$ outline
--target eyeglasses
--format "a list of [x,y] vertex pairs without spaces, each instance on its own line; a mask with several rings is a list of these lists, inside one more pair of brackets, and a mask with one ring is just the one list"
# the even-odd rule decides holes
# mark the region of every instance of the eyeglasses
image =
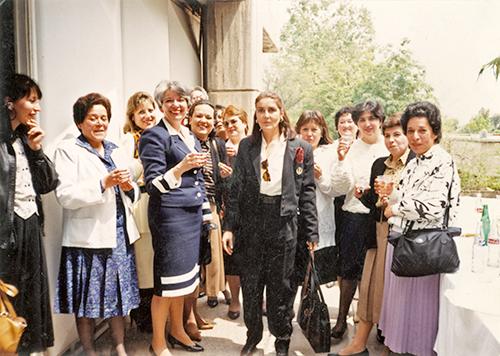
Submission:
[[229,127],[231,125],[236,125],[238,123],[239,119],[232,119],[230,120],[224,121],[223,123],[225,127]]
[[261,167],[263,171],[262,177],[264,181],[268,182],[272,180],[271,179],[268,167],[268,159],[265,160],[261,162]]

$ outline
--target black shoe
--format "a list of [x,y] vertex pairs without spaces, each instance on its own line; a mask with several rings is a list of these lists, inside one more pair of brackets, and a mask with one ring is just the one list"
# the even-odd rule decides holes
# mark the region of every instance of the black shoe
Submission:
[[217,297],[208,297],[207,300],[207,305],[211,308],[215,308],[219,303]]
[[385,340],[385,338],[382,334],[382,331],[381,330],[377,328],[376,338],[379,343],[384,344]]
[[247,342],[243,347],[240,353],[240,356],[248,356],[253,354],[256,350],[257,343],[251,343]]
[[347,329],[347,324],[346,322],[340,330],[336,330],[335,327],[336,325],[332,328],[331,333],[331,337],[335,338],[336,339],[341,339],[343,338],[345,333]]
[[[348,355],[351,356],[369,356],[369,353],[367,348],[364,348],[366,349],[358,353]],[[343,356],[336,353],[328,353],[328,356]]]
[[200,352],[204,351],[204,348],[200,345],[196,343],[193,344],[195,345],[186,345],[182,343],[174,337],[173,336],[169,334],[168,336],[168,340],[173,350],[177,344],[178,345],[186,351],[193,352]]
[[289,347],[290,341],[290,339],[276,339],[275,344],[276,355],[279,356],[288,356]]
[[231,320],[235,320],[235,319],[239,318],[240,314],[240,311],[228,311],[228,316]]

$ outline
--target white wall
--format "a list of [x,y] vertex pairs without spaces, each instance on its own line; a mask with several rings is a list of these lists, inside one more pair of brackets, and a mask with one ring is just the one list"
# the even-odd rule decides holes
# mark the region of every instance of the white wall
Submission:
[[[72,118],[72,106],[78,97],[94,91],[102,93],[110,99],[112,106],[112,117],[108,137],[116,141],[120,135],[127,99],[134,91],[145,90],[152,93],[158,81],[169,78],[172,73],[181,75],[176,78],[190,85],[200,84],[199,62],[186,34],[185,16],[168,0],[45,0],[35,2],[35,13],[37,57],[35,61],[39,82],[43,92],[41,123],[46,132],[45,150],[50,156],[62,137],[78,134]],[[58,270],[61,246],[61,210],[52,193],[44,197],[44,208],[46,216],[46,231],[45,244],[52,300],[55,295],[55,284]],[[53,315],[56,346],[49,350],[49,354],[56,355],[77,339],[74,317],[70,315]]]

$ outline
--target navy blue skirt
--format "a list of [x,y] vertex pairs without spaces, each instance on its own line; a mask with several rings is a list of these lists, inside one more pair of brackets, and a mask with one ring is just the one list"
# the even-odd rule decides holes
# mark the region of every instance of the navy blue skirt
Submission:
[[339,276],[349,280],[360,280],[362,274],[366,252],[366,241],[376,235],[375,221],[370,214],[353,213],[344,211],[341,229],[340,238],[338,242]]
[[202,221],[202,211],[201,206],[189,207],[163,207],[159,208],[149,206],[149,223],[152,236],[154,255],[154,292],[156,296],[173,297],[187,295],[193,292],[199,284],[199,260],[200,240]]

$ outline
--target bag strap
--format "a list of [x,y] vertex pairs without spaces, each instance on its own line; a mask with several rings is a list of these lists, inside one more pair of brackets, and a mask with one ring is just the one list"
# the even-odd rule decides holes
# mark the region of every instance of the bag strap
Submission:
[[[454,162],[452,159],[451,163],[452,169],[452,178],[449,185],[447,199],[448,203],[445,212],[443,220],[443,229],[447,229],[448,227],[449,217],[449,213],[451,206],[451,189],[453,185],[454,179],[455,168],[454,167]],[[412,221],[408,221],[404,229],[403,230],[403,235],[412,230],[413,227],[415,222],[413,219]]]
[[314,260],[314,251],[312,250],[310,251],[310,262],[308,266],[308,270],[310,270],[311,280],[311,289],[314,291],[318,291],[320,296],[321,303],[325,303],[325,301],[321,288],[317,271]]
[[443,228],[448,228],[449,218],[449,213],[451,206],[451,189],[453,185],[454,180],[454,176],[455,170],[453,158],[451,162],[452,172],[452,177],[448,191],[448,204],[445,213],[443,221]]
[[18,294],[17,288],[12,285],[5,283],[0,279],[0,314],[5,313],[9,315],[13,318],[18,317],[8,297],[9,296],[13,297]]

